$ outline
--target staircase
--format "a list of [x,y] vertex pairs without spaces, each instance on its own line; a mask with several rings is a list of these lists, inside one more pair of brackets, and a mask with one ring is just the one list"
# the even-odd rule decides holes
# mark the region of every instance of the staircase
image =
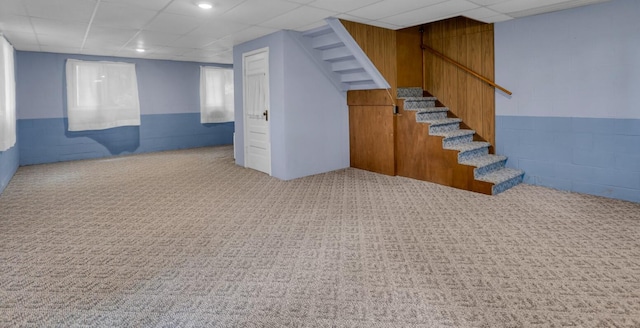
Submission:
[[474,141],[475,130],[460,129],[461,119],[449,117],[447,107],[436,107],[436,97],[423,97],[423,90],[419,88],[398,88],[396,96],[404,101],[403,111],[414,111],[417,123],[428,124],[429,136],[442,137],[442,149],[457,151],[457,161],[459,165],[474,167],[473,172],[473,179],[492,184],[491,194],[495,195],[521,183],[524,175],[523,171],[505,167],[507,156],[489,154],[488,150],[491,145],[486,142]]
[[368,57],[338,19],[334,18],[326,18],[326,25],[301,33],[291,34],[298,43],[310,56],[316,64],[340,91],[380,89],[389,89],[390,86]]

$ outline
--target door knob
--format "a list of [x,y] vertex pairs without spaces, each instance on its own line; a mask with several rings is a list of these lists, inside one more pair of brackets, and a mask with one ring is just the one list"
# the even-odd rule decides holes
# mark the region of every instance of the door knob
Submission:
[[264,116],[266,121],[268,121],[268,110],[266,110],[263,112],[263,116]]

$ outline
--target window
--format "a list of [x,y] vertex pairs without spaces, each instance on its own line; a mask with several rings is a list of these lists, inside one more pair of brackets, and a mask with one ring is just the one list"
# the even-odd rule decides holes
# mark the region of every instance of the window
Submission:
[[16,105],[14,61],[14,50],[10,43],[0,34],[0,151],[4,151],[14,146],[16,141],[16,117],[15,113]]
[[200,90],[201,112],[201,123],[211,123],[230,122],[234,121],[234,95],[233,70],[229,69],[201,66]]
[[68,59],[66,65],[67,93],[67,113],[69,125],[68,131],[98,130],[121,126],[140,125],[140,111],[136,73],[134,64],[118,62],[110,62],[84,61]]

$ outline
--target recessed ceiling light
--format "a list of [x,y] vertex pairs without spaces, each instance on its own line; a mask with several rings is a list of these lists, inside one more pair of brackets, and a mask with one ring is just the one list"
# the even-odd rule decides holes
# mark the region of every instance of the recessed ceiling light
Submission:
[[145,49],[141,48],[137,48],[136,51],[140,53],[142,53],[146,51]]
[[197,6],[202,9],[208,10],[213,8],[213,7],[212,3],[205,1],[199,1],[198,3],[197,1]]

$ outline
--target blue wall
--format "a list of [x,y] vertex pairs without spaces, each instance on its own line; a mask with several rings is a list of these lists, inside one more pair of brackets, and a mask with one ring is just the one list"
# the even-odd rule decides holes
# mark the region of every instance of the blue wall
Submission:
[[0,195],[7,186],[17,170],[19,161],[19,153],[17,143],[15,146],[3,152],[0,152]]
[[238,151],[235,162],[244,166],[244,156],[242,80],[242,54],[269,46],[270,119],[272,176],[287,180],[349,167],[349,143],[348,110],[346,99],[346,92],[338,91],[294,40],[295,31],[281,31],[234,47],[234,69],[236,121],[236,144]]
[[[25,165],[110,156],[115,155],[217,145],[232,144],[234,123],[201,124],[199,110],[199,79],[200,63],[74,55],[18,51],[16,56],[17,68],[17,106],[20,165]],[[65,64],[67,59],[122,61],[136,64],[141,112],[141,126],[121,127],[103,130],[75,132],[67,131],[66,109]],[[218,65],[226,67],[231,65]]]
[[640,202],[640,95],[640,42],[638,42],[640,2],[633,0],[618,0],[605,3],[507,21],[495,25],[496,80],[514,93],[512,97],[496,92],[496,151],[509,157],[508,166],[519,168],[526,172],[524,182],[570,191]]

